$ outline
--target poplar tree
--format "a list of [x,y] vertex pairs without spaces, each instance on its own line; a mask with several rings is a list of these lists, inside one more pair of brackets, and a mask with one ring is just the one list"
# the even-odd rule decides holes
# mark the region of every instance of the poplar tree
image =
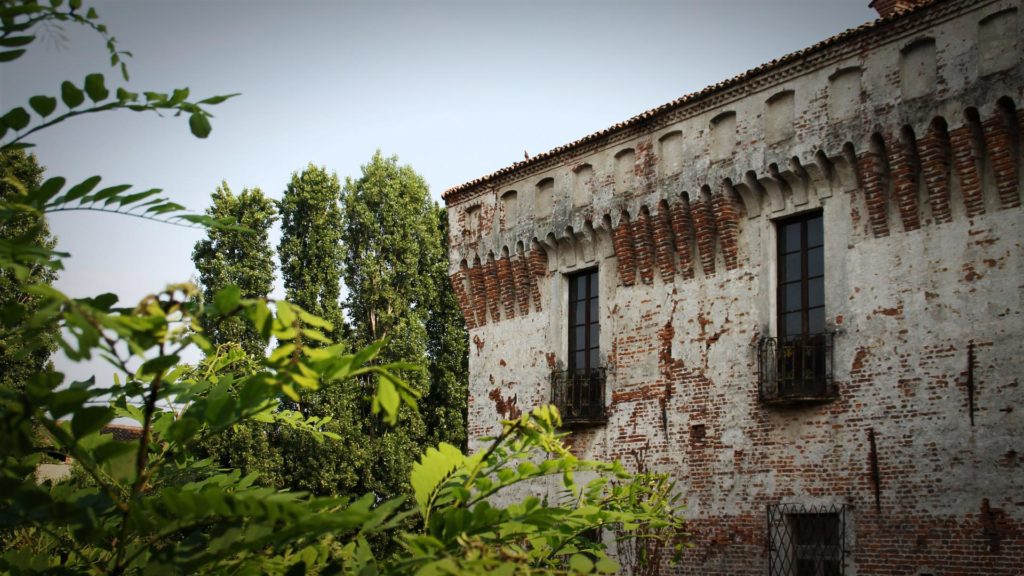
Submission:
[[342,193],[344,224],[342,239],[345,248],[344,277],[348,293],[345,303],[351,322],[351,339],[359,347],[386,337],[382,361],[400,361],[426,366],[430,370],[406,374],[411,384],[423,394],[418,415],[410,411],[397,429],[382,440],[392,444],[384,448],[399,451],[377,462],[377,470],[392,483],[403,482],[415,453],[426,445],[441,441],[464,444],[465,371],[459,372],[467,348],[464,333],[448,280],[442,212],[431,199],[426,181],[409,166],[400,166],[396,156],[385,158],[378,150],[356,179],[348,178]]
[[330,321],[334,328],[331,337],[338,340],[343,333],[343,319],[340,302],[340,288],[343,253],[341,243],[342,214],[338,203],[340,192],[340,182],[334,173],[329,174],[326,169],[309,164],[301,173],[294,173],[278,205],[281,218],[282,237],[278,246],[278,251],[287,299],[313,314]]
[[[48,369],[50,356],[56,349],[57,325],[46,325],[33,331],[32,337],[11,337],[15,328],[39,308],[42,297],[24,292],[20,286],[43,283],[52,284],[57,276],[55,269],[38,265],[32,267],[25,278],[18,279],[11,268],[0,268],[0,387],[21,390],[31,375]],[[0,200],[19,194],[24,190],[31,190],[40,187],[44,170],[38,163],[35,156],[20,149],[7,149],[0,152]],[[16,243],[53,249],[56,243],[45,220],[39,216],[25,212],[0,220],[0,243]],[[30,341],[34,343],[30,348],[23,348],[22,343]]]
[[[214,297],[218,291],[230,285],[238,286],[241,298],[264,298],[271,292],[274,279],[273,251],[269,241],[269,230],[277,218],[273,201],[265,196],[259,188],[244,188],[238,196],[234,195],[225,181],[211,194],[212,204],[205,213],[215,218],[236,221],[241,228],[209,228],[206,238],[197,242],[192,255],[193,261],[198,271],[205,301],[215,303]],[[237,316],[220,322],[204,324],[204,332],[214,345],[236,342],[253,358],[262,358],[265,352],[265,344],[250,323]]]

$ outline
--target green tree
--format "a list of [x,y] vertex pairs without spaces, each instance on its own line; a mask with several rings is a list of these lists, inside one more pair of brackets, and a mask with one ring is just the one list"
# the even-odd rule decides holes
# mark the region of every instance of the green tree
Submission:
[[448,276],[448,221],[446,211],[438,205],[434,210],[439,229],[439,237],[444,246],[443,257],[433,262],[428,277],[433,289],[433,300],[428,307],[427,323],[430,388],[422,403],[432,439],[431,444],[443,442],[466,448],[466,421],[468,386],[468,363],[469,341],[464,319],[462,315]]
[[[628,537],[675,538],[682,526],[676,492],[664,476],[627,474],[620,465],[577,460],[559,440],[557,410],[542,406],[506,425],[485,451],[468,456],[447,443],[426,452],[409,475],[416,507],[402,511],[403,499],[317,497],[255,486],[253,477],[222,471],[195,457],[196,445],[241,423],[259,421],[302,430],[318,439],[332,438],[328,418],[307,417],[281,407],[280,399],[298,400],[300,390],[315,391],[323,384],[376,380],[370,411],[394,423],[400,407],[415,409],[416,393],[379,359],[380,342],[348,356],[343,345],[323,342],[334,325],[290,303],[242,298],[239,287],[229,286],[216,293],[207,308],[191,284],[174,285],[127,308],[115,308],[116,295],[75,299],[32,277],[32,266],[57,266],[63,257],[40,239],[0,237],[0,270],[13,275],[18,289],[41,298],[34,314],[13,313],[4,337],[27,350],[43,345],[37,329],[59,322],[58,343],[72,362],[102,355],[119,374],[112,382],[65,382],[57,372],[35,372],[21,391],[0,387],[0,546],[0,573],[37,574],[431,574],[525,574],[568,575],[615,572],[617,564],[605,557],[602,543],[584,536],[601,527],[632,529]],[[64,178],[54,177],[21,193],[0,198],[0,226],[21,217],[65,210],[131,211],[144,217],[218,225],[211,216],[182,214],[180,206],[150,191],[128,193],[128,185],[97,189],[98,176],[66,188]],[[33,40],[34,26],[72,22],[92,26],[107,39],[115,66],[121,53],[79,0],[47,2],[0,2],[0,63],[16,59]],[[279,345],[271,355],[255,360],[235,345],[215,347],[201,333],[201,325],[238,316],[248,319],[265,343],[275,338]],[[192,104],[178,91],[173,95],[147,93],[144,105],[121,97],[93,111],[174,109],[189,114],[192,132],[201,137],[210,131],[202,105],[223,100],[220,96]],[[38,484],[33,475],[43,451],[65,452],[82,466],[82,483]],[[504,508],[490,504],[496,493],[525,482],[524,490],[546,484],[562,497],[530,498]],[[7,130],[22,131],[32,123],[22,108],[0,115],[0,152],[27,144],[23,132],[3,141]],[[405,525],[398,554],[376,558],[367,539]],[[143,429],[136,441],[121,441],[102,430],[115,417],[135,419]],[[82,90],[67,81],[61,97],[71,109],[82,104]],[[195,346],[207,356],[199,368],[181,365],[181,356]],[[43,118],[55,111],[46,97],[32,97],[29,105]],[[105,102],[102,82],[86,79],[86,91],[94,102]],[[75,116],[68,112],[29,131]],[[585,484],[574,480],[578,471],[587,471]]]
[[309,164],[301,173],[294,173],[278,205],[281,221],[282,236],[278,248],[282,274],[287,298],[310,312],[331,322],[334,328],[331,336],[338,337],[343,333],[343,319],[340,303],[341,274],[343,253],[341,243],[341,211],[338,204],[340,185],[337,175],[328,173],[326,169]]
[[[238,286],[241,298],[265,298],[272,289],[274,274],[273,252],[269,240],[269,229],[276,220],[275,204],[257,188],[251,189],[245,188],[236,197],[224,181],[211,195],[212,203],[205,213],[215,219],[236,222],[239,228],[218,227],[208,229],[206,238],[196,243],[191,259],[197,268],[205,302],[215,304],[214,295],[230,285]],[[259,358],[265,354],[264,341],[251,326],[240,318],[231,318],[218,323],[203,325],[204,334],[214,345],[236,342],[251,356]]]
[[[15,328],[17,319],[34,314],[42,302],[42,297],[22,290],[24,284],[51,284],[56,278],[56,269],[45,264],[28,267],[26,277],[16,279],[14,269],[0,269],[0,387],[22,390],[30,375],[50,367],[49,357],[57,349],[56,324],[41,325],[35,335],[39,344],[28,350],[19,345],[20,339],[8,337],[9,331]],[[17,149],[0,151],[0,202],[28,190],[38,188],[42,181],[43,169],[33,155]],[[45,220],[38,215],[25,212],[0,222],[0,239],[53,249],[56,243]]]

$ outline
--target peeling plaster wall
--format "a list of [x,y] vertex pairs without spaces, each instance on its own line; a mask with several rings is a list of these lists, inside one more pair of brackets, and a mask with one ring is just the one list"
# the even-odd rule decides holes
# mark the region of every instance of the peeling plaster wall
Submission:
[[[1024,406],[1024,305],[1024,220],[1021,205],[1024,71],[1018,49],[1024,18],[1020,1],[944,1],[877,28],[859,41],[839,44],[584,146],[448,197],[453,280],[471,332],[469,437],[495,434],[502,420],[550,400],[549,373],[564,366],[567,355],[567,274],[596,267],[600,270],[602,364],[607,370],[607,424],[573,431],[570,439],[580,456],[620,460],[630,469],[670,472],[686,496],[694,544],[679,567],[663,569],[666,574],[765,574],[769,557],[764,507],[778,503],[847,505],[847,574],[1018,574],[1024,563]],[[834,335],[833,373],[839,396],[826,404],[768,406],[758,398],[758,342],[775,333],[776,219],[820,209],[824,218],[827,326]],[[784,114],[793,103],[792,135],[765,111],[786,91]],[[930,92],[900,79],[901,69],[936,76]],[[519,219],[502,221],[499,199],[516,190]],[[712,120],[735,126],[735,146],[721,134],[711,139]],[[1012,31],[979,44],[979,29]],[[622,176],[621,158],[632,157],[633,172]],[[974,386],[973,423],[969,404],[968,379]],[[829,91],[839,83],[843,102]],[[536,213],[538,190],[547,195]],[[581,186],[591,200],[581,204]]]

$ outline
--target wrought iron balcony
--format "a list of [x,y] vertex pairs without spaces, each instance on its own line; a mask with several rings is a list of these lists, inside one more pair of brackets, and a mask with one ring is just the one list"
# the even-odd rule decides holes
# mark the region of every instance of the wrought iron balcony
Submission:
[[606,373],[604,368],[595,368],[587,370],[556,370],[551,373],[551,401],[561,413],[563,424],[571,426],[602,424],[607,421],[605,402]]
[[837,397],[837,391],[833,381],[832,359],[833,355],[833,336],[830,332],[792,338],[766,337],[759,342],[759,396],[762,401],[768,403],[793,403],[826,401]]

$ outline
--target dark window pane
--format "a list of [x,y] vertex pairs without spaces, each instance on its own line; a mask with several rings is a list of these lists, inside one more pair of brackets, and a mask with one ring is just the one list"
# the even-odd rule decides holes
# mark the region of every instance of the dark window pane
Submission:
[[801,222],[797,221],[784,225],[783,230],[783,253],[790,252],[800,249],[801,244],[800,240]]
[[824,272],[824,250],[822,246],[808,250],[807,254],[808,276],[821,276]]
[[784,282],[796,281],[801,279],[802,275],[801,264],[801,253],[795,253],[784,256],[784,275],[779,279]]
[[824,277],[817,277],[809,280],[808,285],[808,307],[818,307],[824,305]]
[[818,215],[807,221],[807,244],[808,248],[823,245],[823,233],[822,216]]
[[578,326],[573,328],[574,332],[574,340],[575,344],[574,349],[580,349],[585,348],[585,326]]
[[599,339],[599,324],[593,322],[590,326],[590,338],[589,345],[592,347],[597,346]]
[[586,297],[586,277],[578,277],[574,279],[576,286],[576,300],[584,300]]
[[596,296],[597,292],[598,280],[598,271],[594,269],[589,275],[589,280],[590,284],[589,289],[591,296]]
[[824,307],[814,308],[808,310],[808,330],[809,334],[819,334],[824,332],[825,322]]
[[583,369],[585,366],[585,351],[578,351],[573,354],[573,364],[571,369],[576,370]]
[[589,300],[590,312],[590,320],[593,322],[598,322],[600,317],[599,314],[599,298],[592,298]]
[[586,319],[585,313],[586,311],[586,301],[577,301],[574,306],[574,315],[572,319],[572,325],[580,325],[584,323]]
[[784,299],[783,304],[783,311],[786,312],[799,311],[802,307],[802,287],[800,282],[783,285],[783,295]]
[[590,351],[590,361],[589,368],[595,368],[600,366],[599,352],[599,348],[592,348]]
[[785,314],[784,317],[784,336],[797,336],[802,334],[802,313],[798,311]]

